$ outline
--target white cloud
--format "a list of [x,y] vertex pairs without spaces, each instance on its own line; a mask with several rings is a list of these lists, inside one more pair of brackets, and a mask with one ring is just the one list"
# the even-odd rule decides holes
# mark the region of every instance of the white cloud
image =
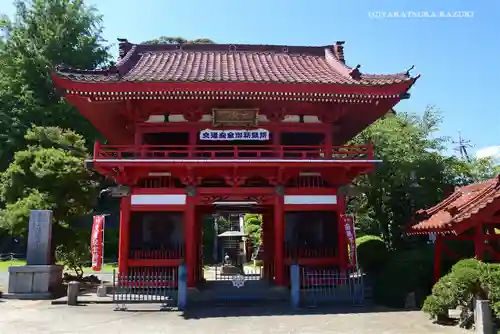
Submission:
[[490,158],[494,160],[495,162],[500,163],[500,146],[492,146],[488,147],[482,148],[476,151],[476,158]]

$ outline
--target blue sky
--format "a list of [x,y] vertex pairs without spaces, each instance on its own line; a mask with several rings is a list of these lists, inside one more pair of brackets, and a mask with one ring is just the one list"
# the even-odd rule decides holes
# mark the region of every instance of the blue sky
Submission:
[[[139,42],[161,36],[181,36],[187,39],[205,37],[220,43],[237,43],[311,45],[333,44],[338,40],[346,41],[345,50],[347,63],[352,66],[362,64],[361,70],[367,73],[389,73],[403,71],[415,64],[414,74],[422,74],[421,78],[412,90],[412,98],[399,104],[397,110],[421,113],[427,105],[434,105],[442,111],[444,120],[439,134],[456,138],[460,129],[464,138],[471,140],[474,145],[473,151],[487,146],[500,145],[500,88],[498,84],[500,77],[500,2],[492,0],[461,1],[447,0],[438,1],[424,0],[415,1],[395,0],[353,0],[349,1],[331,0],[255,0],[251,1],[235,0],[186,0],[182,1],[162,0],[87,0],[88,4],[95,5],[104,16],[105,36],[110,43],[116,43],[116,37],[128,38],[131,42]],[[412,12],[436,14],[434,18],[383,18],[394,12],[402,14]],[[468,18],[439,17],[439,12],[468,11]],[[0,13],[13,14],[12,0],[0,0]]]

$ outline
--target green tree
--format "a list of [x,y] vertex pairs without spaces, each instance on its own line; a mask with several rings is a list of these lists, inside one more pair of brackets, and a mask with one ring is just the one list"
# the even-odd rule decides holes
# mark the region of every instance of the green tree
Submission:
[[258,245],[261,243],[262,225],[262,215],[258,214],[245,214],[244,217],[244,225],[245,233],[250,236],[254,243]]
[[493,176],[497,172],[488,160],[466,161],[453,157],[448,157],[443,154],[448,138],[435,136],[441,121],[440,113],[435,108],[427,108],[421,117],[411,114],[390,115],[376,122],[356,137],[352,142],[359,144],[369,142],[374,144],[376,159],[382,160],[375,172],[359,177],[355,181],[361,195],[356,198],[356,212],[359,226],[364,234],[380,235],[389,247],[395,249],[406,245],[402,236],[404,228],[411,220],[416,210],[432,206],[445,198],[455,186],[463,185]]
[[32,124],[43,126],[57,126],[74,130],[88,138],[96,136],[97,132],[76,110],[54,92],[48,69],[60,64],[81,69],[92,69],[107,63],[109,56],[107,47],[103,46],[101,16],[92,8],[86,6],[82,0],[18,0],[14,2],[16,9],[16,15],[11,19],[4,16],[0,18],[0,28],[8,32],[8,37],[0,45],[0,169],[4,169],[16,151],[24,146],[24,135]]
[[159,36],[161,37],[143,42],[142,44],[215,44],[215,42],[210,39],[206,38],[200,38],[192,40],[188,40],[182,37],[163,36]]
[[88,245],[88,237],[84,240],[74,239],[78,233],[72,227],[72,221],[92,212],[97,196],[97,178],[93,173],[85,169],[83,160],[88,154],[83,137],[71,131],[53,127],[33,127],[24,135],[28,145],[24,150],[16,152],[14,159],[7,169],[0,176],[0,199],[6,207],[0,211],[0,226],[8,230],[14,235],[26,236],[30,210],[35,209],[48,209],[53,210],[53,235],[52,242],[54,249],[58,246],[65,245],[67,249],[77,249],[81,241]]

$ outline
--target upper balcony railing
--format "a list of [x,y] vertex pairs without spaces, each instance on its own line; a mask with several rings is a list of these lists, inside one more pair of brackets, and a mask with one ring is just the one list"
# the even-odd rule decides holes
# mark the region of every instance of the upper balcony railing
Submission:
[[278,146],[270,145],[247,146],[213,145],[137,145],[133,146],[127,145],[101,145],[97,142],[94,147],[94,159],[161,159],[176,160],[219,159],[264,160],[268,159],[291,160],[301,159],[308,160],[374,160],[374,155],[372,145],[356,146],[294,146],[282,145]]

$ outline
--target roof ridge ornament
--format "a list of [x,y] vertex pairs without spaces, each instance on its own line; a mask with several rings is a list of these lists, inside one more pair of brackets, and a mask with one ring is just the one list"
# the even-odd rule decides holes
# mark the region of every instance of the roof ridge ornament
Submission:
[[131,49],[133,45],[125,38],[117,38],[118,42],[119,55],[119,59],[122,59]]
[[410,72],[414,69],[415,65],[413,65],[405,71],[405,75],[409,77],[410,77]]
[[230,44],[229,47],[229,51],[234,52],[237,50],[236,46],[234,44]]
[[362,74],[359,69],[361,68],[361,65],[359,63],[355,68],[350,71],[349,74],[351,77],[352,78],[356,80],[360,80],[362,76]]
[[336,41],[335,45],[334,46],[334,53],[337,58],[341,63],[345,64],[344,49],[344,47],[345,41]]

